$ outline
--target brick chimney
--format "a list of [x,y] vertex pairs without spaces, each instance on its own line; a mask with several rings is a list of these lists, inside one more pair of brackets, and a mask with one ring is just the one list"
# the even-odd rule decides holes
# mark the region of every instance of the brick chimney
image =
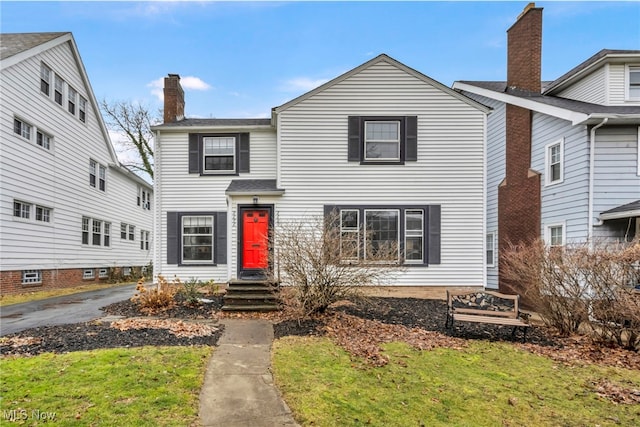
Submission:
[[509,88],[513,88],[540,93],[541,89],[541,65],[542,43],[542,8],[536,8],[534,3],[529,3],[518,17],[516,22],[507,31],[508,42],[507,51],[507,84]]
[[[541,194],[540,173],[531,169],[532,129],[532,114],[530,110],[507,103],[505,119],[506,133],[505,178],[498,188],[498,201],[499,255],[504,254],[512,244],[530,243],[541,236]],[[511,28],[507,32],[508,39],[507,66],[507,91],[516,90],[541,93],[542,8],[536,8],[534,3],[529,3]],[[521,295],[526,292],[519,283],[511,283],[503,275],[504,268],[500,265],[499,289],[506,293],[517,293]]]
[[164,123],[171,123],[183,120],[184,118],[184,108],[185,104],[184,99],[184,92],[180,84],[180,76],[177,74],[168,74],[168,77],[164,77]]

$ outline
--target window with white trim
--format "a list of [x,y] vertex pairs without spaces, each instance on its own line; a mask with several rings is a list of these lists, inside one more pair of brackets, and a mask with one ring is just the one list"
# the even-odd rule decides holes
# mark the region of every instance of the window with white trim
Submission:
[[151,196],[150,192],[145,189],[142,187],[138,186],[137,205],[142,207],[143,210],[150,210],[150,206]]
[[86,119],[87,101],[83,96],[79,95],[78,106],[78,117],[81,122],[86,123]]
[[22,273],[22,285],[37,284],[42,283],[42,271],[40,270],[23,270]]
[[32,125],[29,124],[24,121],[14,117],[14,133],[28,140],[30,140],[32,131]]
[[424,232],[424,214],[423,210],[406,209],[405,212],[405,243],[404,247],[405,253],[405,262],[411,264],[424,264],[424,244],[423,240]]
[[96,187],[97,171],[97,162],[91,159],[90,160],[89,171],[90,177],[89,182],[91,187]]
[[546,146],[545,161],[545,172],[546,177],[545,179],[546,185],[556,184],[563,182],[564,174],[563,168],[564,146],[564,139],[562,139]]
[[355,209],[342,209],[340,212],[340,259],[344,261],[355,260],[360,259],[360,229],[359,210]]
[[141,230],[140,233],[140,249],[143,250],[149,250],[149,239],[150,233],[149,231]]
[[365,240],[364,251],[364,259],[375,261],[399,261],[399,234],[400,226],[399,219],[400,215],[399,210],[393,209],[364,209],[365,220],[364,239]]
[[63,92],[64,82],[62,78],[56,74],[54,80],[54,98],[55,102],[59,104],[61,107],[63,104]]
[[640,100],[640,65],[630,65],[626,67],[627,72],[626,73],[627,80],[626,91],[626,100]]
[[486,236],[485,251],[486,249],[486,262],[487,266],[491,267],[495,266],[495,233],[487,233]]
[[89,243],[89,230],[90,218],[86,217],[82,217],[82,244],[88,245]]
[[127,236],[128,224],[124,223],[121,223],[120,232],[120,236],[122,240],[126,240],[127,238]]
[[111,223],[101,220],[83,216],[82,219],[82,244],[86,245],[110,247],[110,237]]
[[548,245],[552,247],[562,247],[565,243],[565,228],[564,224],[551,224],[546,227],[546,233],[545,239]]
[[107,268],[100,268],[98,277],[101,279],[108,278],[109,275],[108,270]]
[[100,164],[99,167],[99,188],[102,192],[106,190],[106,167]]
[[194,264],[213,263],[214,259],[214,220],[212,215],[185,215],[181,217],[182,222],[181,226],[182,236],[182,252],[181,261],[185,264]]
[[50,150],[52,138],[51,136],[40,130],[37,130],[36,135],[36,144],[41,147],[45,149]]
[[14,200],[13,205],[13,216],[19,218],[25,219],[29,219],[30,217],[31,204],[17,200]]
[[35,210],[36,214],[35,217],[36,221],[47,222],[47,223],[51,222],[51,208],[46,207],[42,206],[36,205]]
[[93,269],[84,269],[83,272],[83,279],[94,279],[95,275],[95,273]]
[[236,138],[232,136],[227,136],[223,137],[203,137],[203,173],[231,173],[235,172],[236,158]]
[[68,112],[75,116],[76,112],[77,94],[76,90],[69,86],[68,87],[67,93],[68,101]]
[[52,72],[50,68],[43,63],[41,63],[40,78],[40,88],[41,92],[47,96],[50,96],[50,88],[51,78]]
[[364,133],[365,137],[364,141],[365,161],[400,161],[400,121],[373,121],[371,120],[364,123]]
[[107,222],[105,222],[103,228],[103,246],[108,247],[110,246],[110,237],[111,223]]
[[128,238],[130,241],[134,241],[135,237],[135,226],[130,224],[128,226]]

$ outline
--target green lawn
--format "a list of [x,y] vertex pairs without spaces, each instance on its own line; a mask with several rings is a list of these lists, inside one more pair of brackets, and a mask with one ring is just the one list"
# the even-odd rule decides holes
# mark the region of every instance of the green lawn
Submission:
[[324,338],[288,337],[274,342],[273,367],[276,382],[298,421],[304,426],[554,426],[637,425],[640,415],[640,405],[615,404],[597,395],[594,385],[606,379],[615,385],[629,389],[640,389],[640,372],[618,368],[564,366],[544,357],[521,351],[507,343],[471,342],[468,348],[458,350],[441,348],[431,351],[417,351],[401,343],[388,344],[384,348],[391,362],[382,368],[368,366],[361,360],[352,358],[344,351]]
[[53,416],[54,426],[182,426],[198,425],[198,399],[207,362],[213,347],[149,347],[126,349],[122,348],[61,354],[45,354],[34,357],[8,358],[0,359],[0,425],[8,425],[12,417],[24,425],[33,425],[39,416],[44,418]]

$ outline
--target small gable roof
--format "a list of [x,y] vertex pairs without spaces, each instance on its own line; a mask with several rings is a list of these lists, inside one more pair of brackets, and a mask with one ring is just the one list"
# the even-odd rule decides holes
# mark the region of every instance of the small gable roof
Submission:
[[488,113],[490,108],[468,97],[419,72],[409,67],[385,54],[380,54],[374,58],[347,72],[304,94],[297,97],[292,100],[273,109],[273,113],[276,115],[301,102],[315,95],[372,66],[381,62],[386,62],[427,83],[456,98],[483,112]]
[[603,212],[599,216],[601,220],[606,220],[624,218],[640,216],[640,199],[623,205],[621,205]]

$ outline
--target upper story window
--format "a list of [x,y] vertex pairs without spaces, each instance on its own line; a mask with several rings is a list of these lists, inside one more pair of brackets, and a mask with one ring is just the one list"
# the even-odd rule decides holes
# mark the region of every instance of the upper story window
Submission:
[[54,98],[55,102],[62,106],[63,104],[63,94],[64,82],[62,78],[56,74],[55,77]]
[[545,179],[546,185],[549,185],[563,182],[564,173],[563,169],[564,139],[561,140],[546,146],[545,161],[545,167],[546,175]]
[[102,192],[106,190],[106,167],[102,165],[99,165],[99,188]]
[[141,230],[140,233],[140,249],[143,250],[149,250],[149,240],[150,233],[149,231]]
[[400,161],[400,121],[365,121],[365,137],[364,141],[365,161]]
[[146,190],[139,186],[138,189],[137,201],[137,205],[142,207],[143,210],[150,210],[151,195],[149,191]]
[[50,222],[51,220],[51,209],[43,206],[36,205],[36,221],[46,222]]
[[15,118],[14,119],[14,133],[21,136],[26,139],[30,141],[32,129],[32,125],[29,124],[19,119]]
[[41,92],[50,97],[50,88],[52,72],[49,67],[42,63],[41,65],[40,80],[40,88]]
[[14,200],[13,207],[14,205],[13,213],[14,211],[13,216],[16,217],[25,219],[29,219],[30,218],[30,214],[31,204],[16,200]]
[[75,115],[76,111],[77,93],[73,88],[69,86],[68,89],[68,111],[73,115]]
[[408,161],[417,161],[417,116],[348,116],[348,161],[357,161],[363,164],[403,164]]
[[188,155],[189,165],[188,170],[190,174],[196,174],[213,176],[220,175],[236,175],[250,172],[250,133],[220,134],[199,134],[193,133],[189,134]]
[[84,123],[86,123],[86,111],[87,101],[84,97],[80,96],[79,95],[78,108],[78,114],[79,120],[83,122]]
[[38,130],[36,134],[37,135],[36,140],[37,145],[38,145],[48,150],[50,149],[52,137],[49,135],[39,130]]
[[235,172],[235,166],[236,162],[235,157],[236,137],[203,137],[203,173],[231,173]]
[[93,160],[90,160],[89,172],[90,176],[89,182],[92,187],[96,187],[97,167],[97,162]]
[[627,89],[627,100],[640,100],[640,65],[636,66],[627,66],[627,82],[628,80]]
[[98,188],[102,191],[106,191],[106,167],[92,159],[90,159],[89,172],[89,182],[92,187],[95,187],[98,183]]

